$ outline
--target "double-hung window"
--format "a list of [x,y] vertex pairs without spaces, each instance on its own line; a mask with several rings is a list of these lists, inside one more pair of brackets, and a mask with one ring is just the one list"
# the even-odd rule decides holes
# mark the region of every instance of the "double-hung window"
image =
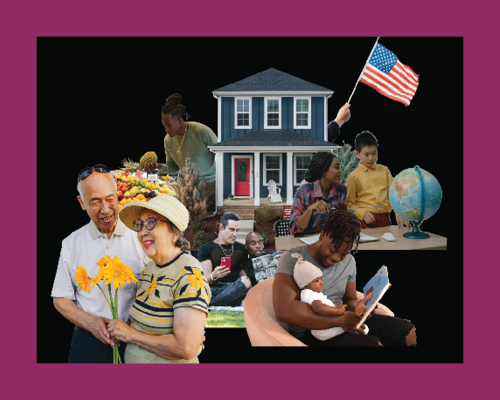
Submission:
[[264,119],[265,117],[264,124],[264,129],[281,129],[281,98],[277,97],[277,98],[266,97],[264,100],[264,108],[265,112]]
[[294,155],[294,162],[295,166],[294,175],[294,185],[300,185],[305,178],[305,174],[309,167],[310,161],[312,157],[312,154],[306,154],[298,153]]
[[294,129],[311,129],[311,97],[294,97]]
[[266,187],[271,179],[275,181],[276,185],[282,185],[282,154],[264,154],[263,163],[263,182]]
[[252,129],[251,118],[252,109],[251,104],[251,98],[235,98],[235,129]]

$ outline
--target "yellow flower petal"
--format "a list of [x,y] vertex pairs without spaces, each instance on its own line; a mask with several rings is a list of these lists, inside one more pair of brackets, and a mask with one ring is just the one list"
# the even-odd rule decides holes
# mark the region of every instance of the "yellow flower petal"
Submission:
[[109,264],[110,260],[111,260],[109,255],[104,256],[106,257],[101,257],[99,261],[98,263],[97,261],[97,265],[101,268],[105,267],[108,262]]
[[108,262],[104,268],[102,268],[103,274],[103,279],[106,279],[105,285],[109,285],[113,280],[113,286],[116,290],[121,284],[122,288],[126,283],[130,283],[131,279],[134,283],[138,282],[133,273],[131,269],[121,261],[121,259],[114,255],[114,258]]
[[81,266],[76,270],[75,275],[76,283],[79,285],[82,290],[86,292],[90,292],[91,288],[91,283],[88,277],[88,275],[86,269],[82,266]]
[[203,284],[203,277],[202,272],[196,269],[193,269],[193,275],[191,275],[187,278],[187,282],[189,282],[191,286],[197,289],[199,289]]

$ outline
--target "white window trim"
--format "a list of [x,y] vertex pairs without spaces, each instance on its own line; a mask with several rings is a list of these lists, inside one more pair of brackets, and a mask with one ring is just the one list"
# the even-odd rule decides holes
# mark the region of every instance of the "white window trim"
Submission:
[[[307,97],[303,96],[304,97],[294,97],[293,104],[293,119],[294,129],[311,129],[311,116],[312,104],[311,97]],[[309,104],[308,111],[308,125],[304,126],[301,126],[297,125],[297,100],[305,100],[303,99],[308,100]],[[303,112],[301,112],[301,114],[306,114]]]
[[297,186],[301,184],[301,182],[297,182],[297,173],[296,175],[297,169],[297,157],[300,156],[310,156],[312,159],[313,153],[297,153],[293,155],[295,156],[294,157],[293,169],[294,177],[293,175],[294,186]]
[[268,186],[267,172],[266,163],[266,158],[269,156],[278,156],[279,158],[279,174],[280,182],[276,182],[277,187],[278,186],[283,186],[283,171],[282,154],[280,153],[267,153],[263,154],[263,172],[262,170],[263,184],[264,186]]
[[[281,97],[264,97],[264,129],[281,129],[282,123],[282,104]],[[278,100],[279,102],[279,113],[278,111],[279,117],[279,125],[277,126],[269,126],[268,123],[268,116],[267,101],[269,100]]]
[[[234,125],[235,129],[252,129],[252,98],[250,97],[235,97],[234,100]],[[249,125],[245,126],[238,126],[237,123],[238,119],[237,102],[239,100],[248,100],[249,102]]]

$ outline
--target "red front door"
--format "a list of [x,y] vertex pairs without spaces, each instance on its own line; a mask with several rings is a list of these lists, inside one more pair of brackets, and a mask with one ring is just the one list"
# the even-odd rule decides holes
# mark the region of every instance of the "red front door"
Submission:
[[235,196],[250,196],[250,158],[236,158],[234,165],[235,187]]

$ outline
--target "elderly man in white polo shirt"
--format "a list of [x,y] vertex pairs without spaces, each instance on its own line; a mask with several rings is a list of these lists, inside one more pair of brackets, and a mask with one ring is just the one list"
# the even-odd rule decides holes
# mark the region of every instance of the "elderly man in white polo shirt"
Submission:
[[[117,256],[131,268],[138,279],[145,265],[149,260],[142,250],[135,233],[125,226],[118,218],[118,202],[115,178],[105,165],[98,165],[82,170],[78,176],[78,200],[83,210],[87,212],[91,220],[88,224],[74,232],[63,240],[61,253],[52,292],[54,306],[63,316],[76,325],[71,346],[69,363],[112,363],[112,343],[106,325],[112,318],[110,309],[101,291],[97,289],[85,292],[76,284],[75,273],[78,266],[85,266],[89,276],[96,275],[99,268],[96,263],[107,254],[111,258]],[[119,318],[125,321],[129,320],[129,311],[136,296],[136,285],[131,282],[123,287],[119,287]],[[120,350],[122,360],[125,345],[121,343]]]

